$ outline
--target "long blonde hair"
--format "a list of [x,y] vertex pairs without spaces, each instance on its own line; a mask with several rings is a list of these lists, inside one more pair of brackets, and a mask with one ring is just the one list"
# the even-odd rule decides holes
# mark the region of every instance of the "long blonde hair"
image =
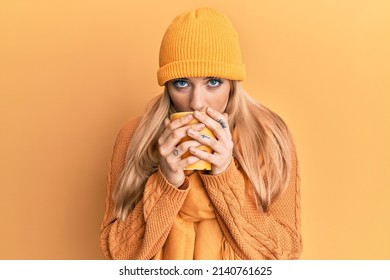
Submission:
[[[225,111],[229,117],[228,122],[233,135],[234,148],[233,155],[240,165],[251,182],[259,211],[267,211],[272,201],[286,189],[290,178],[291,162],[291,147],[289,130],[281,118],[273,112],[251,98],[237,81],[231,81],[231,88],[227,107]],[[158,156],[158,139],[163,131],[163,121],[175,110],[171,102],[167,88],[165,87],[164,93],[153,99],[146,110],[132,138],[127,151],[125,165],[117,182],[113,195],[118,218],[124,219],[142,197],[144,186],[149,176],[157,171],[159,163]]]

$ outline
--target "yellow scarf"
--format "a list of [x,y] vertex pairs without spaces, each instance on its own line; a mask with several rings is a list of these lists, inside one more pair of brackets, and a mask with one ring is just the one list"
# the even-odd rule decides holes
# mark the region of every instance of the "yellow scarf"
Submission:
[[171,230],[163,247],[153,259],[158,260],[205,260],[238,259],[238,258],[228,243],[223,235],[219,225],[216,219],[214,207],[207,194],[198,173],[193,171],[187,171],[186,174],[189,178],[190,189],[185,201],[174,222]]

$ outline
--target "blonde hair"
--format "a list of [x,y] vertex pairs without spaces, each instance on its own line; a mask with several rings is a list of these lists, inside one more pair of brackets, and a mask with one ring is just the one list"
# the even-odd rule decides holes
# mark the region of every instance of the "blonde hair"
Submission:
[[[231,81],[231,88],[228,105],[225,111],[229,117],[228,122],[233,135],[234,148],[233,155],[244,171],[252,185],[259,211],[267,211],[272,201],[286,189],[290,178],[291,167],[290,134],[288,128],[280,117],[273,112],[251,98],[237,81]],[[139,125],[132,138],[127,151],[125,166],[117,181],[113,196],[116,208],[117,217],[124,220],[128,214],[142,197],[144,187],[149,176],[157,171],[159,163],[158,156],[158,139],[163,131],[163,123],[165,118],[175,111],[170,99],[167,87],[165,87],[164,93],[153,99],[147,108],[145,113],[141,120]]]

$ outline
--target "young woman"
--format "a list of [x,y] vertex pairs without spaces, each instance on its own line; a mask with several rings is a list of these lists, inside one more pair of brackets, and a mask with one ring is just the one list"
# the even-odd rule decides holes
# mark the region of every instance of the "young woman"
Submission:
[[[114,149],[108,177],[106,208],[101,230],[101,248],[106,258],[116,259],[298,259],[301,253],[300,214],[300,195],[297,157],[291,135],[283,120],[270,110],[259,104],[246,93],[239,82],[245,78],[245,68],[241,60],[241,53],[237,34],[227,17],[221,12],[211,9],[200,9],[177,16],[166,31],[160,49],[160,67],[158,71],[158,83],[165,88],[164,92],[153,100],[143,116],[129,122],[119,133]],[[200,160],[211,162],[211,171],[189,171],[184,168]],[[192,111],[195,112],[173,121],[168,120],[171,113]],[[204,137],[198,132],[207,126],[215,135],[216,139]],[[212,154],[197,149],[201,145],[212,147]],[[187,136],[193,140],[178,144],[180,140]],[[190,151],[191,157],[182,158],[183,153]],[[194,119],[198,120],[198,124],[189,124]]]

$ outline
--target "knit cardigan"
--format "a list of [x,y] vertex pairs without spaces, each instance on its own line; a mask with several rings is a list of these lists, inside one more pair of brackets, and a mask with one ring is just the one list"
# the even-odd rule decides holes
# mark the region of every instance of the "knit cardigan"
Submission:
[[[223,235],[233,254],[224,254],[221,259],[298,259],[302,251],[300,215],[300,182],[295,147],[290,138],[292,160],[290,181],[286,191],[271,204],[267,212],[261,212],[256,208],[251,183],[235,159],[224,173],[216,175],[203,174],[199,173],[200,183],[206,192],[215,210],[215,216]],[[144,188],[143,198],[137,203],[124,222],[116,217],[112,193],[118,178],[125,164],[126,152],[133,134],[139,124],[140,118],[128,122],[120,131],[115,144],[108,174],[108,180],[106,192],[106,206],[103,221],[101,227],[101,249],[106,259],[155,259],[161,252],[189,192],[193,188],[187,175],[183,185],[179,189],[170,184],[159,169],[148,178]]]

